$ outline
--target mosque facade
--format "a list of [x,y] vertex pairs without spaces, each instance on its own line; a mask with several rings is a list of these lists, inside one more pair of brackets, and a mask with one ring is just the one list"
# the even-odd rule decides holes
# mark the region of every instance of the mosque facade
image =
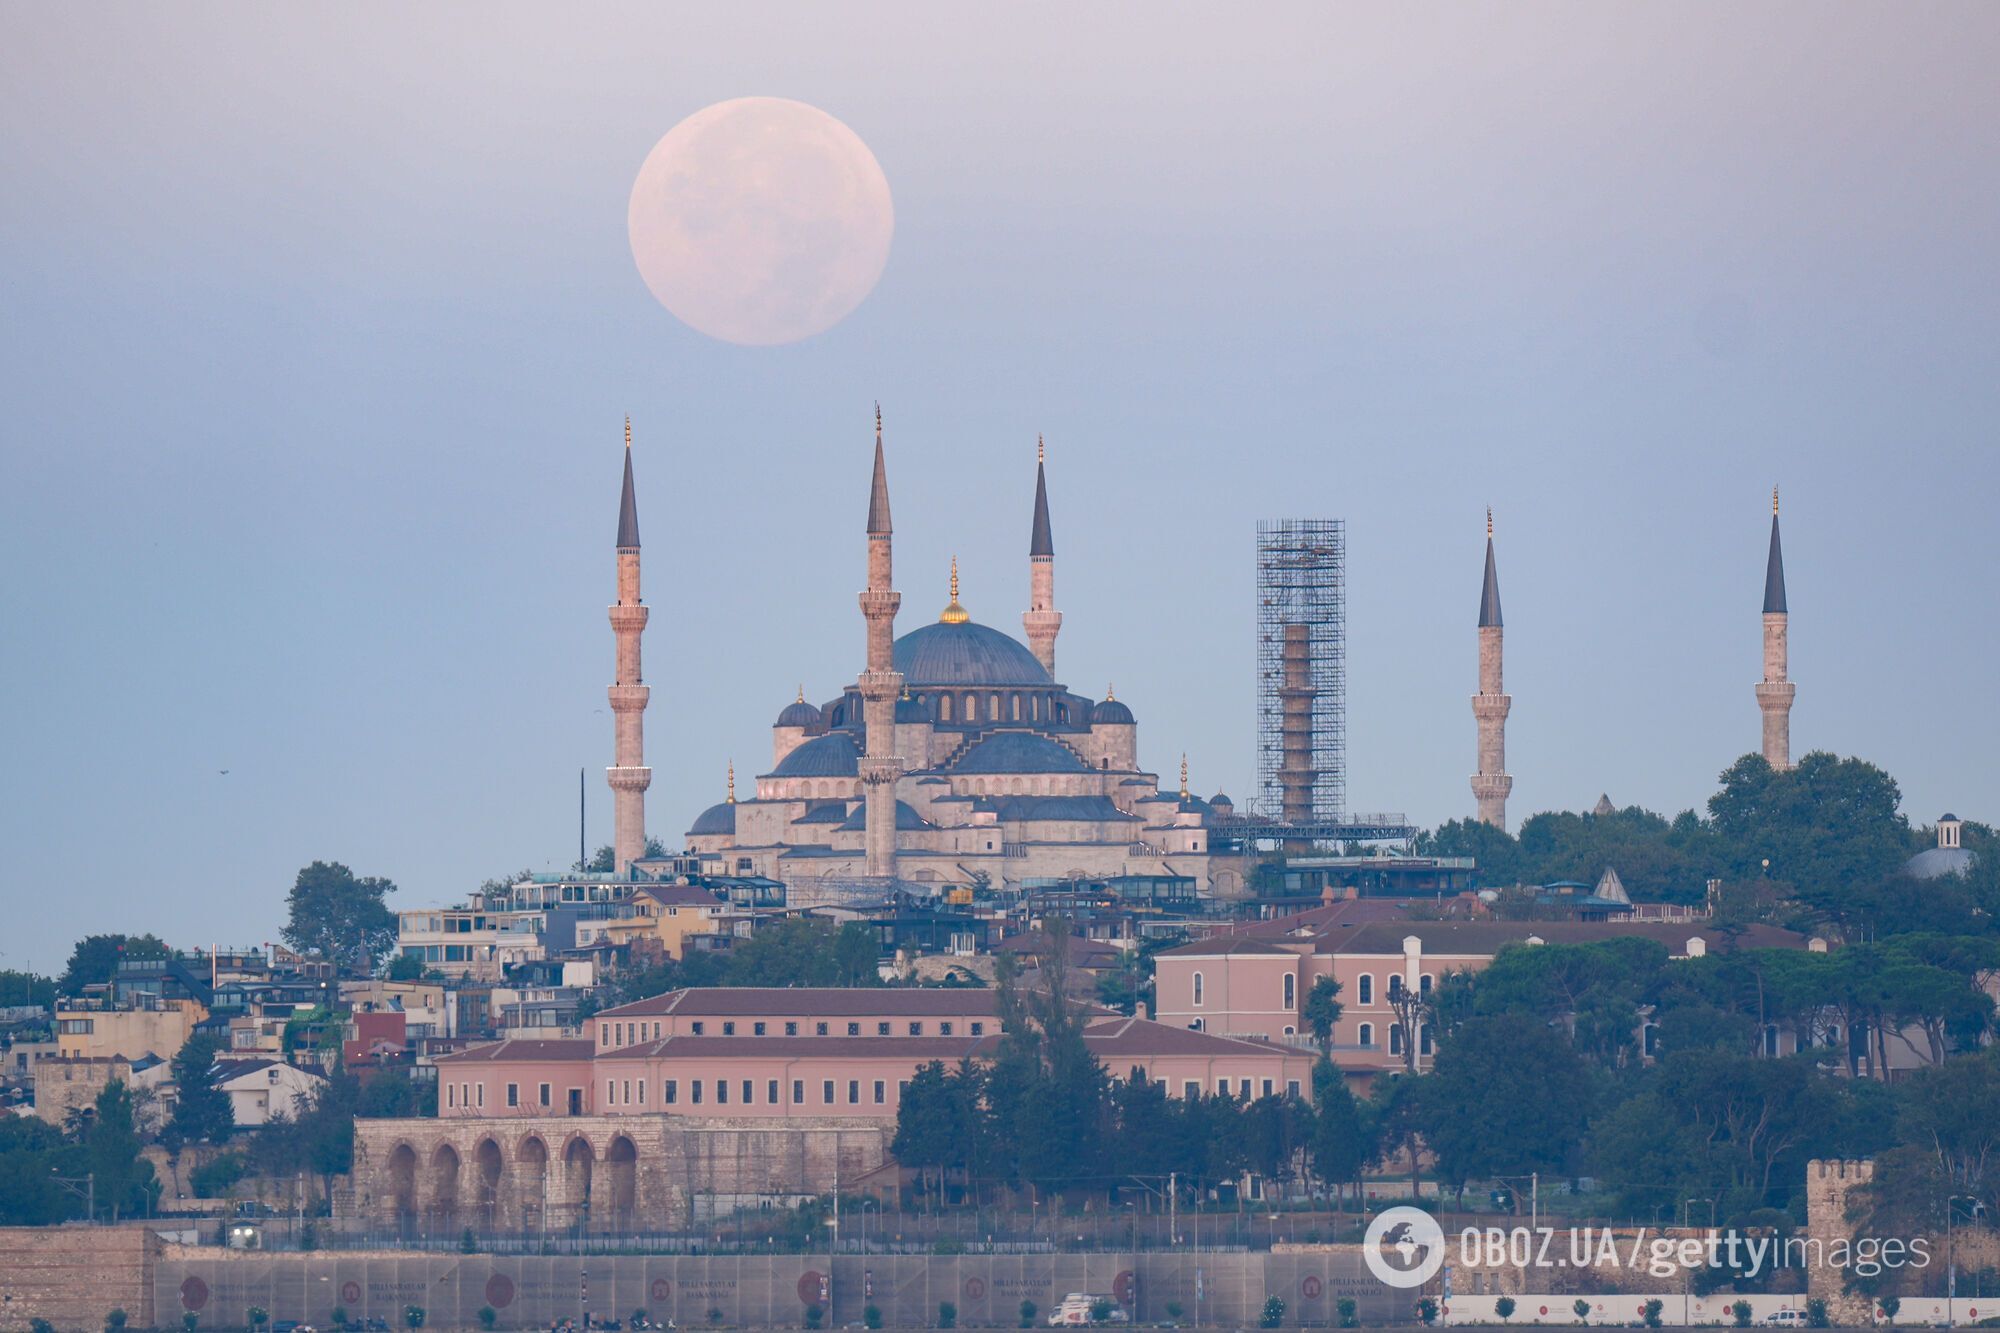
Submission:
[[1063,618],[1055,606],[1055,557],[1045,461],[1038,453],[1028,555],[1029,597],[1021,639],[974,619],[959,601],[954,561],[950,601],[936,617],[897,636],[889,495],[879,413],[866,533],[868,588],[860,594],[867,646],[864,669],[835,696],[810,703],[803,689],[775,715],[769,768],[754,778],[754,793],[738,800],[732,771],[729,798],[702,812],[685,834],[689,852],[720,857],[730,872],[782,879],[797,893],[848,886],[988,884],[1009,890],[1067,881],[1166,876],[1192,878],[1199,894],[1229,896],[1242,892],[1247,864],[1241,852],[1210,850],[1216,827],[1234,811],[1228,796],[1197,797],[1188,790],[1184,759],[1177,786],[1141,767],[1135,712],[1109,688],[1101,699],[1078,693],[1060,680],[1055,649]]

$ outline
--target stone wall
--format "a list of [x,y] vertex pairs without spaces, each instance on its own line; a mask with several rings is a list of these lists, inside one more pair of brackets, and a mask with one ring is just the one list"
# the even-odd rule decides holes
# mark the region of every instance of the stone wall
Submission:
[[372,1226],[455,1236],[468,1227],[480,1232],[552,1231],[669,1231],[713,1210],[766,1199],[788,1201],[841,1189],[851,1192],[868,1187],[887,1167],[894,1124],[864,1119],[828,1119],[800,1125],[754,1120],[690,1120],[664,1115],[423,1119],[358,1120],[348,1212]]
[[155,1233],[143,1226],[92,1227],[80,1225],[48,1228],[0,1228],[0,1330],[24,1330],[36,1319],[46,1319],[62,1333],[78,1330],[98,1333],[111,1309],[124,1309],[133,1328],[144,1329],[155,1324],[153,1261],[162,1246]]

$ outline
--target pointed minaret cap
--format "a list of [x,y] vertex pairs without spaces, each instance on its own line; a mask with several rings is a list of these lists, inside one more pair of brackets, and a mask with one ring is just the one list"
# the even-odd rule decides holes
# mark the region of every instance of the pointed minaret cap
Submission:
[[1786,593],[1780,537],[1778,510],[1778,490],[1774,485],[1773,494],[1773,517],[1771,529],[1763,607],[1763,614],[1787,614]]
[[631,425],[628,414],[625,424],[626,447],[624,461],[622,489],[616,544],[617,550],[638,550],[640,546],[631,447]]
[[1487,517],[1488,540],[1486,550],[1484,576],[1478,622],[1480,628],[1493,627],[1497,628],[1503,625],[1494,548],[1492,511],[1489,506]]
[[1030,552],[1031,558],[1053,557],[1052,533],[1049,515],[1044,462],[1045,451],[1042,439],[1038,434],[1038,457]]
[[881,410],[878,403],[876,407],[876,432],[873,474],[866,533],[870,536],[889,536],[892,531],[882,436]]

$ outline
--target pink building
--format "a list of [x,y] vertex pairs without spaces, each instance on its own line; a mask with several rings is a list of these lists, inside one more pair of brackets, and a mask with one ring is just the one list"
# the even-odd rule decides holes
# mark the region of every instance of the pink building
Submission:
[[[583,1038],[563,1040],[506,1040],[438,1059],[439,1114],[447,1118],[648,1115],[784,1121],[895,1117],[903,1089],[922,1065],[991,1058],[1002,1031],[991,990],[732,989],[687,989],[606,1011],[587,1021]],[[1116,1079],[1140,1071],[1176,1096],[1219,1091],[1240,1096],[1310,1095],[1310,1052],[1269,1042],[1114,1016],[1093,1021],[1085,1030],[1085,1043]]]
[[[1321,913],[1263,923],[1243,932],[1190,943],[1156,956],[1156,1000],[1161,1024],[1282,1044],[1311,1046],[1311,1034],[1301,1010],[1316,980],[1331,976],[1340,984],[1341,1017],[1333,1031],[1333,1058],[1348,1074],[1365,1077],[1384,1070],[1427,1067],[1432,1051],[1431,1033],[1420,1006],[1397,1002],[1405,992],[1422,998],[1448,974],[1482,970],[1504,946],[1546,943],[1579,943],[1626,937],[1654,938],[1678,958],[1731,947],[1721,932],[1689,924],[1661,922],[1344,921]],[[1738,938],[1738,947],[1813,947],[1805,936],[1771,927],[1753,927]]]

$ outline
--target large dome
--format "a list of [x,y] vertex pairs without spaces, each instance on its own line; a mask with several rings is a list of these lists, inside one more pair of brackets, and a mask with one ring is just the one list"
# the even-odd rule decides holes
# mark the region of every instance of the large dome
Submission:
[[1017,731],[1003,731],[994,733],[968,748],[951,767],[959,774],[1033,774],[1087,772],[1089,768],[1073,751],[1059,742],[1034,733]]
[[1049,686],[1054,682],[1029,648],[1002,632],[969,621],[954,623],[940,621],[924,626],[895,640],[893,651],[894,666],[910,687],[955,686]]

